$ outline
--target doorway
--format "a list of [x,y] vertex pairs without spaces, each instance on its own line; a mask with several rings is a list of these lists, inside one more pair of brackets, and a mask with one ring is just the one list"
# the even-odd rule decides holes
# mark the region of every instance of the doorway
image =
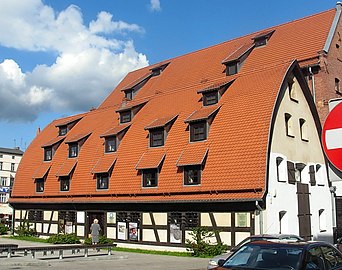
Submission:
[[94,220],[95,219],[97,219],[99,224],[101,228],[100,236],[101,235],[106,235],[106,216],[104,212],[87,212],[87,222],[86,231],[86,235],[90,234],[90,227]]

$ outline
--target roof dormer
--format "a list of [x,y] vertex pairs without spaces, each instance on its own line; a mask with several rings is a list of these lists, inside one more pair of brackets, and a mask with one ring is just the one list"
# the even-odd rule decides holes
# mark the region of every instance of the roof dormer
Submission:
[[134,101],[127,103],[123,104],[120,109],[115,110],[120,114],[120,124],[127,123],[131,122],[133,118],[139,111],[148,101],[146,100],[142,100],[144,101],[140,101],[134,102]]
[[248,44],[244,44],[239,47],[232,53],[221,62],[226,66],[226,74],[227,76],[232,75],[238,73],[247,57],[251,52],[255,45],[254,43],[246,43]]
[[276,30],[271,30],[260,33],[253,38],[255,47],[258,47],[266,45],[268,41],[272,35],[275,31]]
[[202,94],[203,107],[204,106],[208,106],[212,105],[217,104],[220,99],[228,88],[233,82],[236,79],[232,79],[234,80],[231,80],[214,84],[207,87],[203,89],[197,91],[198,94]]
[[70,118],[67,120],[56,125],[55,125],[58,129],[59,127],[59,131],[58,135],[61,136],[65,136],[68,132],[69,131],[75,126],[78,121],[82,119],[83,116],[76,116],[78,117],[74,117]]

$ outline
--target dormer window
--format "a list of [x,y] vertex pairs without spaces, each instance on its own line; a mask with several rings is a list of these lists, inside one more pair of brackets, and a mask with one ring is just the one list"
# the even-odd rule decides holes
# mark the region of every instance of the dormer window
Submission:
[[158,185],[158,169],[156,168],[152,169],[148,169],[142,170],[143,172],[143,187],[157,187]]
[[236,51],[231,52],[229,56],[225,58],[222,62],[226,67],[225,71],[227,76],[232,75],[238,73],[242,66],[244,62],[252,51],[255,45],[256,44],[251,43],[247,43],[242,45],[235,50]]
[[204,106],[208,106],[212,105],[217,104],[220,99],[228,88],[234,81],[234,79],[229,81],[225,80],[224,82],[216,83],[205,88],[197,91],[198,94],[202,94],[203,107]]
[[205,121],[199,121],[201,122],[196,122],[190,123],[190,142],[201,141],[206,140],[207,138],[207,122]]
[[271,30],[269,31],[263,32],[259,34],[253,38],[255,46],[256,47],[258,47],[266,45],[272,35],[275,31],[276,30]]
[[48,147],[44,148],[44,161],[51,161],[52,159],[52,147]]
[[117,140],[116,136],[109,136],[111,137],[106,137],[105,140],[105,153],[115,152],[117,149]]
[[78,156],[79,149],[78,148],[78,143],[70,143],[69,146],[69,158],[74,158]]
[[126,123],[131,121],[131,111],[129,110],[127,111],[122,111],[120,114],[120,123]]
[[220,107],[221,106],[211,106],[209,107],[204,107],[201,109],[194,112],[183,122],[188,123],[189,123],[190,137],[190,142],[194,142],[206,140],[208,135],[209,129],[210,126],[212,122]]
[[125,93],[125,98],[128,100],[132,100],[133,98],[133,91],[131,90],[126,90]]
[[234,62],[236,61],[228,63],[226,65],[226,74],[227,76],[236,74],[237,72],[238,74],[238,62]]
[[159,76],[170,63],[171,62],[167,62],[167,63],[162,64],[154,67],[150,69],[152,74],[152,76]]
[[67,125],[63,125],[65,126],[60,126],[59,129],[59,136],[63,136],[67,134],[68,128],[67,130]]
[[156,119],[149,124],[149,125],[145,127],[145,130],[149,130],[149,139],[150,147],[157,147],[164,146],[168,133],[170,130],[172,125],[176,119],[178,115],[171,115],[173,116],[169,116]]
[[206,106],[212,105],[218,103],[218,100],[219,96],[218,91],[210,91],[212,92],[203,93],[203,105]]
[[156,129],[150,130],[150,146],[153,147],[163,146],[164,144],[164,128],[158,128]]

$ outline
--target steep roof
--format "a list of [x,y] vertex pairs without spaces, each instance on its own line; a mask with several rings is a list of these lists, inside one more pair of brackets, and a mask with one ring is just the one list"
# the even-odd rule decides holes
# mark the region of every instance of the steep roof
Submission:
[[[294,59],[305,62],[309,59],[318,59],[318,51],[322,51],[335,13],[332,9],[324,12],[232,40],[204,49],[168,60],[169,64],[158,76],[151,76],[135,96],[133,101],[122,107],[123,94],[121,90],[133,85],[140,79],[150,72],[151,66],[129,73],[96,110],[85,113],[65,137],[66,143],[81,134],[89,134],[81,148],[73,173],[69,192],[60,192],[56,175],[66,161],[68,154],[68,145],[64,142],[60,144],[54,156],[46,178],[44,194],[36,193],[32,178],[43,160],[45,150],[40,147],[58,136],[58,124],[68,122],[68,119],[57,120],[48,125],[32,142],[25,153],[16,176],[11,202],[83,202],[90,196],[92,201],[114,201],[118,202],[141,201],[216,201],[257,200],[262,198],[265,189],[267,152],[270,124],[279,89],[289,67]],[[230,80],[226,75],[222,61],[247,44],[249,44],[256,35],[275,29],[266,46],[252,49],[238,74],[233,76],[235,80],[224,93],[217,106],[204,110],[201,99],[203,90]],[[118,130],[119,122],[119,113],[124,110],[136,108],[128,104],[145,104],[134,116],[114,156],[102,165],[97,165],[104,155],[104,135],[113,128]],[[219,107],[210,126],[208,138],[205,142],[189,143],[188,118],[196,112],[210,111]],[[148,126],[153,125],[154,121],[177,115],[161,149],[149,149]],[[205,162],[200,186],[183,186],[183,174],[178,168],[190,163]],[[137,168],[160,167],[157,188],[142,188],[142,178]],[[108,190],[97,191],[94,176],[94,169],[103,172],[113,166]],[[193,158],[186,151],[192,151],[197,154]]]

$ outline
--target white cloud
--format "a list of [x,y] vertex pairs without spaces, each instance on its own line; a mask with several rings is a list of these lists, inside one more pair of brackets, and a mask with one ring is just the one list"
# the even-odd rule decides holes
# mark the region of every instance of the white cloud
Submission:
[[161,11],[161,7],[160,2],[159,0],[150,0],[150,9],[153,11]]
[[76,6],[71,6],[57,14],[51,7],[45,5],[39,0],[28,0],[22,1],[0,0],[0,46],[16,49],[22,51],[38,51],[56,55],[56,59],[52,65],[39,65],[29,72],[22,72],[18,63],[10,59],[4,60],[0,65],[0,120],[13,120],[32,121],[42,112],[52,110],[57,112],[68,111],[85,111],[92,107],[96,107],[109,93],[128,71],[148,65],[146,56],[136,51],[132,40],[123,38],[122,34],[134,32],[142,33],[143,29],[139,26],[121,21],[114,21],[112,15],[107,12],[100,12],[95,20],[91,21],[88,28],[83,22],[81,10]]

